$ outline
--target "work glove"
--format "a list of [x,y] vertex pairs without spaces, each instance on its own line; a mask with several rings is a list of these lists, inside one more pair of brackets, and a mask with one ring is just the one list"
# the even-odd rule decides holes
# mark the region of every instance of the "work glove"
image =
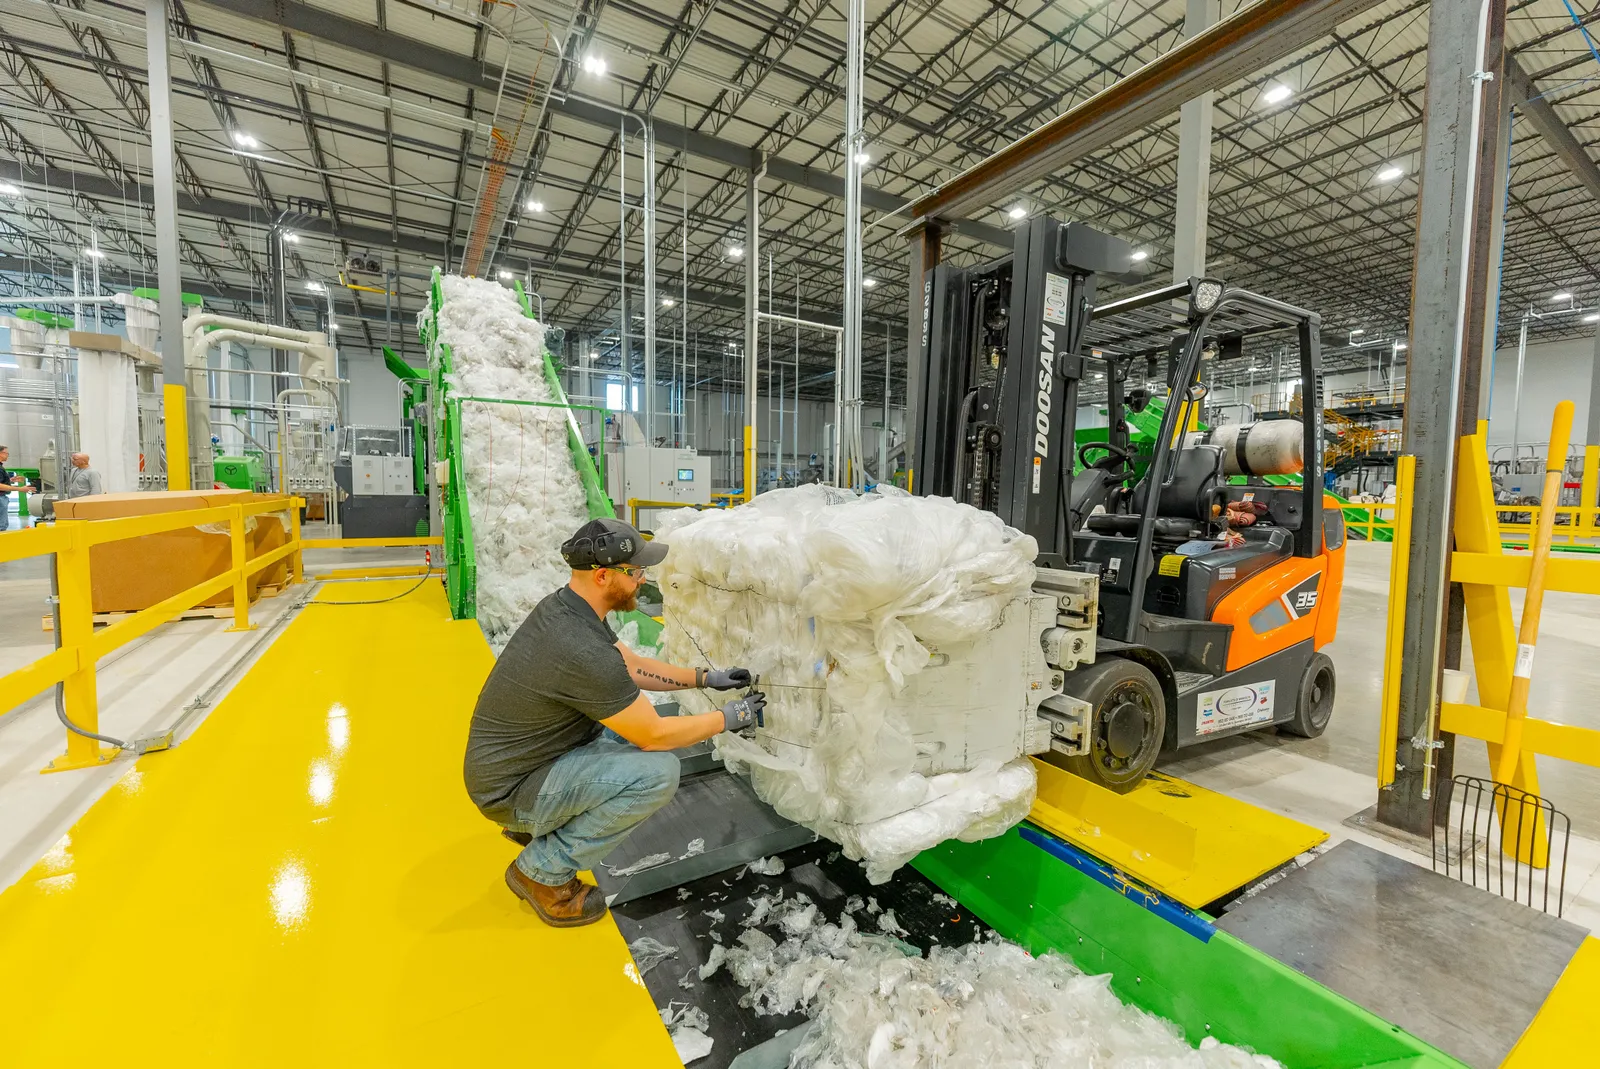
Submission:
[[719,690],[727,690],[750,686],[753,678],[750,669],[739,667],[733,667],[728,669],[716,670],[708,670],[705,679],[705,686],[710,689]]
[[725,731],[736,732],[755,726],[764,726],[764,708],[767,700],[763,692],[753,691],[743,697],[731,700],[724,705],[721,710],[725,719]]

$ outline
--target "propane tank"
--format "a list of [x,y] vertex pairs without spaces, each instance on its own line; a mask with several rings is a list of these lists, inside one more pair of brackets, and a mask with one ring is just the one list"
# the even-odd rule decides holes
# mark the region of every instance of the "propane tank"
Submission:
[[1226,475],[1277,475],[1300,473],[1303,469],[1303,424],[1295,419],[1257,421],[1246,424],[1227,424],[1215,427],[1207,433],[1208,443],[1221,447],[1223,454],[1223,470]]

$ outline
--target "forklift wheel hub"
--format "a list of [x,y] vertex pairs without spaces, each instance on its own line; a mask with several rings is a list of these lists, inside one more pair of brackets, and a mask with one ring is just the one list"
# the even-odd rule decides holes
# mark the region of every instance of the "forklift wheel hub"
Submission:
[[1146,710],[1129,700],[1117,704],[1107,712],[1105,719],[1104,734],[1106,748],[1113,757],[1119,760],[1126,760],[1138,753],[1145,735],[1147,719]]

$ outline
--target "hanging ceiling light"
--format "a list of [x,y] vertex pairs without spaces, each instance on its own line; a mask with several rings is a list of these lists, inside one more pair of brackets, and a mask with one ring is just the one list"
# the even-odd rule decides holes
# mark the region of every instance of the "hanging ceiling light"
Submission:
[[864,278],[862,281],[863,288],[870,289],[876,286],[877,280],[873,278]]
[[305,289],[310,292],[325,292],[325,286],[320,282],[313,280],[305,282]]
[[675,302],[673,298],[669,297],[665,297],[661,299],[661,306],[665,308],[671,308],[675,306]]
[[502,280],[510,280],[513,278],[513,274],[510,270],[504,269],[498,270],[498,278]]
[[861,152],[856,154],[854,158],[856,163],[863,166],[867,165],[870,161],[869,153]]
[[1140,249],[1133,252],[1130,259],[1134,262],[1140,262],[1148,259],[1149,255],[1148,251]]
[[1574,297],[1570,291],[1562,291],[1552,295],[1548,300],[1552,302],[1569,301]]
[[744,255],[744,250],[742,246],[735,245],[728,248],[727,253],[728,258],[738,260]]
[[1287,86],[1279,83],[1267,86],[1262,95],[1263,102],[1268,105],[1274,105],[1284,102],[1292,96],[1292,90]]
[[602,76],[606,73],[607,65],[603,58],[591,54],[584,57],[582,61],[582,68],[584,72],[593,76]]
[[236,130],[231,135],[232,140],[236,146],[246,149],[254,149],[260,146],[257,139],[245,132]]
[[1015,220],[1022,220],[1027,214],[1027,210],[1024,206],[1018,205],[1010,209],[1007,214],[1010,219]]
[[1375,177],[1376,181],[1382,183],[1390,182],[1396,180],[1404,174],[1403,168],[1397,164],[1388,164],[1376,172]]
[[525,206],[528,213],[541,213],[545,211],[545,204],[541,201],[536,199],[532,199],[527,202]]

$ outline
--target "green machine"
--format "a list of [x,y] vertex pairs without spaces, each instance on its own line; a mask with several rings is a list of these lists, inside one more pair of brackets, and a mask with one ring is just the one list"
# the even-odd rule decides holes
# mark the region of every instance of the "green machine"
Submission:
[[[439,339],[438,312],[444,301],[439,268],[433,269],[430,301],[420,320],[420,335],[428,357],[428,405],[432,415],[432,455],[447,466],[447,478],[441,481],[440,508],[447,595],[454,619],[476,618],[476,559],[462,439],[462,397],[452,395],[447,378],[452,368],[452,348]],[[567,410],[568,444],[573,465],[582,485],[590,518],[615,517],[615,511],[560,380],[552,355],[544,352],[544,377],[554,399],[550,404]],[[647,645],[657,645],[662,624],[640,611],[621,615],[638,623],[640,641]],[[519,282],[514,287],[526,316],[535,318],[531,303]],[[541,405],[545,403],[499,398],[471,398],[475,401],[519,405]]]
[[238,456],[218,455],[214,461],[214,482],[226,487],[256,492],[267,492],[270,485],[265,465],[261,454],[252,453]]

